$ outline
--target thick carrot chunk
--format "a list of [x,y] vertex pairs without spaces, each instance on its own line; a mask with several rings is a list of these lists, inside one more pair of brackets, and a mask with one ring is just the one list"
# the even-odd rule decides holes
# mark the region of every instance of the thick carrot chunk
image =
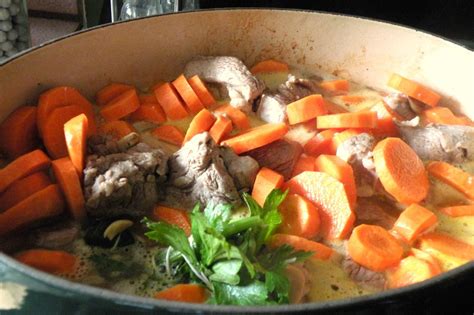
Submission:
[[282,216],[282,223],[278,229],[279,233],[295,235],[310,239],[316,237],[319,231],[320,221],[319,215],[317,207],[305,198],[296,194],[288,194],[282,204],[280,205],[279,210]]
[[351,206],[343,184],[331,176],[321,172],[314,172],[306,171],[294,177],[287,182],[286,187],[292,192],[304,196],[312,202],[318,207],[321,221],[321,236],[332,239],[343,239],[347,237],[352,229],[355,220],[355,216],[351,209]]
[[258,172],[254,183],[252,192],[252,196],[259,205],[263,206],[267,197],[271,192],[272,190],[277,189],[282,187],[284,180],[282,175],[268,168],[264,167]]

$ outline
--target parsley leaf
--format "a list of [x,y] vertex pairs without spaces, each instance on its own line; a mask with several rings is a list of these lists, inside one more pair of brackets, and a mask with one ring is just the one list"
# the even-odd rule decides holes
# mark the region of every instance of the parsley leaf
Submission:
[[267,300],[268,298],[268,292],[265,283],[258,281],[254,281],[249,284],[236,286],[222,283],[216,283],[214,286],[214,296],[209,302],[215,304],[221,304],[244,305],[264,305],[269,304]]
[[237,219],[232,219],[232,205],[216,205],[208,204],[202,212],[199,204],[195,206],[191,214],[191,237],[188,238],[180,228],[161,222],[153,222],[145,218],[143,221],[150,230],[144,234],[149,238],[170,247],[160,253],[156,258],[160,266],[163,265],[175,275],[181,279],[189,279],[204,283],[211,292],[209,303],[220,304],[249,305],[269,305],[279,303],[288,303],[290,286],[284,272],[285,267],[290,263],[298,262],[310,257],[312,253],[297,251],[287,245],[283,246],[271,251],[266,248],[265,244],[274,233],[283,220],[277,209],[288,193],[277,190],[273,190],[267,198],[263,207],[257,204],[251,196],[244,192],[243,199],[249,210],[249,216]]

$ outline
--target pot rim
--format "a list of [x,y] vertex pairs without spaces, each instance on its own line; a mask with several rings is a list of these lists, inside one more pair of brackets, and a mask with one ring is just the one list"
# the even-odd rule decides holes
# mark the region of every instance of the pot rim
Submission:
[[300,304],[289,304],[264,306],[209,305],[170,301],[134,296],[71,281],[41,271],[18,262],[13,258],[0,252],[0,263],[16,271],[62,292],[74,293],[83,297],[85,296],[112,301],[116,304],[151,310],[161,308],[177,311],[214,313],[212,312],[239,313],[265,313],[263,314],[314,311],[334,311],[348,307],[361,308],[365,307],[370,308],[371,304],[390,303],[393,298],[408,298],[413,300],[416,296],[431,288],[438,288],[442,285],[470,274],[474,275],[474,261],[449,271],[423,282],[404,287],[361,296],[320,302],[315,302]]
[[[62,291],[100,299],[110,300],[117,304],[151,310],[159,308],[172,309],[176,311],[196,312],[255,313],[280,313],[314,311],[330,311],[350,307],[368,307],[372,304],[379,303],[390,303],[390,298],[398,298],[409,297],[413,300],[414,294],[421,294],[430,288],[437,288],[443,283],[454,281],[470,274],[474,274],[474,261],[449,271],[429,280],[406,287],[361,296],[322,302],[314,302],[302,304],[294,304],[267,306],[242,306],[194,304],[134,296],[71,281],[43,272],[20,263],[4,253],[0,253],[0,262],[9,268],[51,287]],[[313,14],[340,16],[355,19],[365,20],[382,24],[388,24],[435,37],[472,52],[469,48],[450,39],[411,27],[396,23],[358,16],[329,12],[295,9],[271,8],[216,8],[210,9],[170,13],[122,21],[100,25],[60,37],[23,51],[0,64],[0,71],[2,66],[52,44],[85,33],[125,23],[133,23],[140,20],[160,18],[162,16],[181,14],[197,14],[208,12],[253,10],[264,11],[301,12]]]

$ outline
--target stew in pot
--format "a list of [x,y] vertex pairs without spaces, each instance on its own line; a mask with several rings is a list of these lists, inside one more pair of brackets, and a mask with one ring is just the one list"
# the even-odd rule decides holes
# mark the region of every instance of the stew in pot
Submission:
[[369,294],[425,281],[474,259],[474,122],[438,104],[442,96],[424,85],[394,73],[388,80],[389,93],[327,74],[313,72],[275,60],[264,60],[249,68],[235,57],[197,57],[187,63],[180,76],[170,82],[158,82],[147,89],[115,82],[99,89],[93,103],[72,86],[57,86],[41,93],[36,106],[23,106],[14,111],[0,125],[0,151],[4,154],[0,171],[0,249],[27,265],[75,281],[127,294],[196,303],[262,305],[319,301]]

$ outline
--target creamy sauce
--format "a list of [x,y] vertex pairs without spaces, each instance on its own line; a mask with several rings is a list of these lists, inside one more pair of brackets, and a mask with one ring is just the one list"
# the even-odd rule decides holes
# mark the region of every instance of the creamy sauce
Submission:
[[[128,294],[149,297],[161,289],[171,284],[173,280],[169,278],[155,266],[153,257],[157,252],[157,247],[151,247],[142,237],[135,237],[136,241],[134,245],[111,249],[103,249],[86,245],[82,239],[76,240],[67,250],[79,257],[79,266],[73,275],[63,275],[72,280]],[[314,259],[309,260],[305,264],[311,276],[311,287],[308,295],[309,301],[324,301],[370,294],[376,291],[361,287],[349,278],[342,268],[339,255],[344,252],[344,242],[330,244],[338,253],[332,259],[325,261]],[[464,217],[452,218],[442,214],[437,209],[443,206],[462,203],[466,203],[465,197],[451,187],[431,178],[431,188],[426,207],[432,210],[438,217],[439,223],[436,229],[468,243],[474,244],[474,217]],[[363,97],[363,101],[357,104],[351,104],[344,102],[341,96],[336,95],[327,98],[332,102],[352,111],[358,111],[368,109],[381,100],[382,96],[379,92],[351,82],[351,88],[347,95],[355,95]],[[145,122],[138,122],[133,125],[141,134],[143,141],[154,147],[160,147],[170,152],[174,152],[179,148],[159,140],[150,133],[157,125]],[[301,124],[296,126],[291,126],[286,138],[303,144],[316,134],[315,127],[307,124]],[[289,73],[277,73],[275,74],[261,74],[257,75],[269,88],[274,90],[287,79]],[[433,255],[441,261],[444,270],[449,270],[466,262],[434,251]],[[184,134],[193,117],[188,117],[178,121],[168,121],[164,124],[177,126]],[[249,117],[251,127],[259,126],[264,123],[252,112]],[[458,165],[474,175],[474,162]],[[300,69],[292,69],[292,73],[300,77],[311,77]],[[234,216],[239,217],[246,215],[246,208],[240,208],[235,211]],[[331,74],[317,73],[315,74],[326,79],[335,79]],[[219,100],[219,105],[229,102],[225,100]],[[101,259],[105,255],[111,260]],[[103,263],[107,267],[104,274]],[[119,266],[114,270],[113,265]]]
[[347,274],[342,268],[340,262],[336,259],[326,260],[310,259],[305,265],[312,278],[310,290],[307,298],[311,301],[322,301],[333,300],[350,297],[365,295],[376,292],[377,291],[363,288],[350,279]]

